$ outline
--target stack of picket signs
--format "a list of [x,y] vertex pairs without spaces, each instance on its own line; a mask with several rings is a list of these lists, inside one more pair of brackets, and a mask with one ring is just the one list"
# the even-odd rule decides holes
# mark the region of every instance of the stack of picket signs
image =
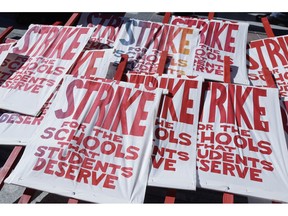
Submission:
[[[4,145],[23,145],[26,149],[16,167],[4,182],[95,203],[143,203],[147,186],[189,190],[201,188],[284,202],[288,202],[288,156],[286,142],[286,109],[283,105],[287,98],[287,78],[288,36],[284,36],[254,41],[247,46],[248,23],[172,16],[169,24],[98,14],[82,14],[77,27],[32,24],[20,40],[12,44],[2,44],[1,64],[0,107],[2,111],[0,118],[0,143]],[[122,54],[129,55],[123,80],[113,79]],[[269,70],[275,79],[278,88],[268,88],[263,75],[263,68]],[[231,68],[231,82],[224,82],[225,56],[229,56]],[[160,73],[161,57],[166,52],[167,56],[164,71]]]

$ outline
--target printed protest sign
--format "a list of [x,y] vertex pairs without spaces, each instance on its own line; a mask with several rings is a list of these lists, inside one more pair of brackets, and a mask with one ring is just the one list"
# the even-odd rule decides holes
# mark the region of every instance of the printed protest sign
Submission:
[[171,20],[171,24],[199,29],[200,31],[200,41],[195,52],[195,58],[193,70],[194,75],[200,75],[209,80],[224,81],[224,56],[229,56],[231,63],[231,78],[233,83],[245,84],[249,84],[246,65],[246,53],[247,37],[249,24],[242,22],[235,22],[219,20],[212,20],[197,18],[176,16],[172,16]]
[[24,114],[36,116],[39,112],[47,100],[51,95],[63,77],[77,58],[87,43],[95,28],[81,27],[57,26],[31,25],[23,36],[12,49],[12,53],[19,55],[19,58],[23,57],[27,61],[0,86],[0,108]]
[[128,22],[129,18],[111,14],[112,13],[81,13],[80,19],[79,20],[78,25],[81,25],[89,27],[96,27],[94,32],[87,45],[85,49],[89,50],[96,49],[105,49],[113,47],[119,31],[123,23]]
[[288,171],[287,167],[288,161],[288,156],[286,142],[281,118],[278,94],[278,90],[274,88],[264,88],[212,82],[206,85],[205,98],[198,128],[197,160],[199,187],[268,199],[286,202],[288,201]]
[[192,74],[195,50],[199,39],[199,31],[191,28],[186,28],[173,25],[139,20],[131,19],[123,25],[120,30],[116,41],[114,45],[115,52],[114,55],[117,59],[123,54],[127,54],[129,58],[126,70],[138,72],[157,73],[160,56],[163,50],[168,52],[168,58],[166,64],[166,73],[172,73],[190,75]]
[[116,67],[114,65],[113,67],[113,62],[110,62],[111,57],[113,54],[113,49],[104,49],[100,50],[91,50],[85,51],[81,57],[76,63],[72,70],[71,74],[76,77],[84,79],[106,78],[112,79],[114,77],[116,70],[115,72]]
[[287,45],[288,35],[283,35],[285,36],[272,37],[259,40],[251,41],[249,44],[249,48],[247,52],[248,58],[248,70],[250,81],[253,86],[266,86],[267,84],[265,78],[263,74],[263,68],[268,69],[273,75],[275,79],[277,86],[279,90],[280,97],[287,101],[288,95],[288,66],[287,53],[288,55]]
[[155,119],[163,90],[159,88],[149,92],[142,86],[136,88],[134,84],[109,80],[100,82],[92,80],[79,79],[67,74],[43,122],[27,146],[23,155],[15,169],[5,182],[19,185],[91,202],[104,203],[121,203],[126,202],[143,203],[148,177]]
[[168,94],[163,96],[162,105],[159,109],[156,121],[153,140],[153,150],[151,158],[152,165],[149,177],[148,185],[153,186],[191,190],[196,190],[196,154],[197,134],[199,110],[202,84],[203,81],[201,77],[190,79],[186,76],[178,76],[171,74],[164,74],[160,76],[156,74],[152,75],[141,73],[131,72],[126,74],[129,82],[145,84],[147,89],[154,89],[158,87],[168,89]]

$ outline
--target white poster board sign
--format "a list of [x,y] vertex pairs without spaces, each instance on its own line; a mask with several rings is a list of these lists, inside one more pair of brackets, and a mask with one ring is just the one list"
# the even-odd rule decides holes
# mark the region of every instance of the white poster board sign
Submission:
[[172,16],[170,23],[176,25],[199,29],[200,31],[200,41],[195,52],[195,58],[193,70],[194,75],[200,75],[209,80],[222,81],[224,80],[224,56],[230,56],[231,66],[231,79],[233,83],[245,84],[249,84],[246,65],[246,51],[248,30],[249,24],[242,22],[237,22],[218,20],[212,20],[197,18],[176,16]]
[[197,133],[201,92],[203,79],[199,77],[191,79],[185,75],[179,76],[171,74],[164,74],[160,76],[156,74],[151,75],[144,73],[131,72],[126,74],[129,82],[145,84],[147,89],[164,88],[168,90],[168,94],[164,95],[162,101],[156,120],[153,141],[153,152],[151,157],[152,165],[149,177],[148,185],[153,186],[182,189],[187,190],[196,190],[196,157]]
[[12,53],[24,56],[29,56],[25,63],[4,82],[0,87],[0,108],[24,114],[36,116],[39,112],[47,100],[55,90],[57,86],[86,45],[94,30],[94,28],[82,27],[58,26],[34,25],[30,25],[29,28],[22,37],[12,49]]
[[288,163],[288,155],[284,131],[281,118],[280,107],[277,89],[246,86],[212,82],[207,83],[203,108],[199,122],[198,132],[197,157],[197,162],[199,183],[199,187],[209,189],[279,201],[288,202],[288,171],[287,167]]
[[288,97],[288,69],[287,50],[287,46],[288,35],[273,37],[252,41],[249,44],[249,49],[247,50],[248,60],[248,70],[250,81],[253,86],[267,86],[266,80],[263,74],[263,69],[267,69],[269,73],[271,73],[274,79],[279,90],[279,95],[283,100],[287,101]]
[[56,97],[48,112],[47,117],[27,147],[21,159],[15,169],[5,182],[19,185],[91,202],[102,203],[142,203],[144,199],[150,164],[155,119],[163,90],[159,88],[152,91],[145,90],[143,86],[135,86],[134,84],[109,80],[102,82],[75,78],[71,76],[66,76]]
[[[127,54],[129,58],[127,66],[128,71],[153,73],[157,73],[161,55],[163,51],[168,51],[168,57],[166,61],[165,73],[170,73],[190,75],[192,74],[195,50],[199,40],[199,30],[181,27],[173,25],[153,22],[134,19],[131,19],[123,25],[120,30],[116,41],[114,45],[115,52],[114,55],[117,59],[123,54]],[[116,59],[112,61],[118,61]]]

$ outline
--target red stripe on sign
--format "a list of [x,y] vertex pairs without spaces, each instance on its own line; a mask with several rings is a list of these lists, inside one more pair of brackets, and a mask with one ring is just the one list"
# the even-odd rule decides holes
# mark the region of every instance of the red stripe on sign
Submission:
[[15,28],[12,26],[11,26],[7,28],[0,34],[0,43],[2,43],[7,35]]

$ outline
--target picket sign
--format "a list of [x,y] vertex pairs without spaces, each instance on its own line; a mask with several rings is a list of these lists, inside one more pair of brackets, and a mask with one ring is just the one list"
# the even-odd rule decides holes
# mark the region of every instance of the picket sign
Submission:
[[[227,83],[231,83],[231,75],[230,70],[231,66],[230,62],[230,58],[229,56],[225,56],[224,59],[224,82]],[[224,192],[223,195],[222,202],[226,204],[230,203],[234,203],[234,196],[233,194]]]
[[[176,195],[176,189],[170,189],[172,188],[168,189],[167,193],[165,197],[164,203],[167,204],[171,204],[175,203]],[[166,61],[168,53],[168,51],[165,51],[165,54],[164,51],[163,51],[160,59],[159,66],[158,71],[157,71],[160,76],[162,75],[165,68],[165,63],[163,59],[162,60],[163,54],[164,53],[164,55],[166,55],[165,61]],[[159,70],[161,68],[162,68],[163,69]],[[161,64],[161,67],[160,66]]]
[[[160,76],[162,75],[165,68],[165,63],[168,55],[168,51],[163,51],[160,58],[159,62],[159,66],[157,70],[157,72]],[[174,189],[168,189],[167,194],[165,197],[164,203],[167,204],[175,203],[176,195],[176,190]],[[165,12],[164,19],[163,17],[162,23],[169,23],[170,18],[171,16],[171,12]]]
[[[277,88],[277,87],[274,80],[273,79],[272,75],[268,69],[269,68],[263,68],[263,72],[266,82],[267,82],[267,86],[273,88]],[[284,106],[285,104],[286,111],[288,111],[288,101],[284,101]],[[282,202],[273,201],[272,199],[272,203],[278,204],[276,203],[280,203]],[[266,17],[267,21],[269,20]],[[269,26],[271,29],[270,25]]]
[[7,28],[2,32],[1,31],[0,38],[0,43],[2,43],[7,35],[15,28],[12,26],[10,26]]
[[[161,54],[160,60],[159,62],[159,66],[157,70],[157,73],[161,76],[163,73],[165,68],[165,64],[168,56],[168,51],[163,51]],[[176,189],[168,189],[167,194],[165,197],[164,203],[166,204],[170,204],[175,203],[176,195]],[[165,14],[166,16],[166,13]]]
[[[116,71],[114,78],[114,80],[121,81],[122,77],[126,67],[128,60],[128,55],[126,54],[122,54],[121,57],[121,59]],[[71,204],[76,204],[80,201],[77,199],[73,198],[69,198],[68,203]]]
[[[128,55],[124,54],[123,54],[121,55],[121,59],[116,71],[115,75],[114,80],[121,81],[123,73],[124,73],[128,60]],[[29,188],[26,188],[18,203],[28,203],[32,200],[31,199],[36,192],[37,190]],[[67,202],[67,203],[71,204],[75,204],[79,202],[79,200],[74,198],[69,198]]]
[[[225,64],[224,67],[224,82],[231,83],[230,70],[230,61],[228,56],[225,56],[224,59]],[[276,85],[273,79],[272,75],[269,71],[268,68],[263,68],[263,73],[265,77],[265,79],[267,83],[267,87],[277,88],[276,87]],[[229,193],[223,193],[223,203],[227,203],[226,204],[230,203],[234,203],[234,195]]]
[[[267,83],[267,87],[276,88],[277,88],[277,87],[274,80],[273,79],[272,75],[268,69],[269,68],[264,68],[262,69],[263,73],[263,74]],[[287,111],[288,109],[287,109],[288,107],[288,101],[284,101],[284,104],[286,108]],[[280,203],[282,202],[272,201],[272,203]],[[270,26],[269,24],[269,28],[271,28]]]
[[[35,194],[37,191],[37,190],[30,188],[25,188],[25,189],[18,202],[18,203],[22,203],[22,204],[26,203],[26,204],[30,202],[32,198]],[[57,25],[61,25],[63,23],[59,21],[55,21],[52,25],[57,26]],[[19,162],[21,155],[20,157],[17,158],[17,162],[18,164],[18,160]],[[23,148],[23,151],[24,151],[24,146],[18,146],[22,148]],[[23,152],[22,152],[21,156],[23,154]]]
[[[163,98],[162,104],[166,107],[158,111],[156,125],[162,125],[155,129],[154,140],[155,141],[152,156],[152,165],[149,177],[148,186],[164,187],[167,188],[164,195],[165,203],[174,203],[175,199],[176,190],[181,189],[196,190],[196,145],[190,146],[190,144],[196,142],[196,136],[191,139],[190,133],[197,134],[197,122],[187,121],[188,118],[192,120],[192,115],[195,115],[193,119],[198,119],[198,106],[200,104],[196,103],[197,107],[193,106],[196,110],[192,111],[190,116],[181,116],[188,112],[181,108],[181,105],[187,102],[191,104],[195,102],[190,103],[187,99],[188,97],[190,101],[200,101],[200,82],[189,79],[187,76],[183,77],[179,75],[177,76],[170,76],[167,74],[160,75],[161,73],[146,77],[147,73],[142,73],[139,77],[136,71],[135,73],[128,74],[128,80],[133,83],[143,83],[147,84],[147,87],[156,88],[156,86],[161,86],[161,88],[169,88],[168,98]],[[179,157],[179,161],[173,154],[165,155],[170,159],[165,159],[163,152],[175,152],[173,153],[180,152],[179,156],[182,155],[187,155],[183,158]],[[182,142],[181,134],[187,134],[188,139]],[[166,135],[169,133],[175,138],[168,138]],[[160,131],[165,132],[165,137],[161,135]],[[180,144],[186,146],[176,146],[172,144]],[[194,88],[195,94],[190,91]],[[167,116],[168,110],[172,112]],[[171,104],[166,104],[172,99]],[[191,83],[195,83],[194,87],[192,87]],[[178,110],[176,115],[175,111],[170,110]],[[175,91],[175,86],[177,86],[177,91]],[[183,102],[179,99],[183,97]],[[178,113],[180,109],[183,111]],[[198,80],[202,82],[202,79]],[[177,125],[173,125],[174,122]],[[176,160],[170,160],[174,158]],[[180,90],[180,85],[182,86]],[[174,134],[173,127],[175,131]]]
[[[275,35],[273,31],[267,18],[268,17],[262,17],[261,20],[266,33],[267,37],[275,37]],[[269,88],[271,84],[271,87],[276,87],[275,83],[272,76],[269,71],[268,69],[267,69],[263,71],[265,78],[267,81],[267,85]],[[285,104],[286,111],[288,111],[288,101],[284,101],[284,106]],[[272,78],[272,82],[271,80]],[[269,81],[269,85],[268,83]],[[273,81],[273,85],[272,83]],[[267,76],[269,77],[266,77]],[[268,79],[270,80],[267,80]]]
[[[273,78],[272,74],[269,70],[268,68],[263,68],[262,71],[267,84],[267,87],[276,88],[277,88],[276,84]],[[271,27],[268,19],[266,18],[268,17],[262,17],[261,20],[262,23],[265,31],[268,38],[271,37],[275,37],[275,35]],[[284,104],[287,112],[288,109],[288,101],[284,101]],[[272,203],[280,203],[282,202],[272,201]]]
[[[123,54],[119,65],[118,65],[114,79],[120,81],[125,70],[128,59],[128,55],[124,54]],[[19,200],[19,203],[29,203],[36,192],[37,190],[29,188],[26,188],[23,194]],[[69,198],[67,202],[67,203],[74,204],[79,202],[79,200],[74,198]]]
[[[24,151],[24,146],[15,146],[8,158],[3,166],[0,171],[0,191],[4,185],[4,181],[14,168],[20,159]],[[19,203],[29,203],[33,195],[35,194],[36,190],[28,188],[26,188],[19,200]],[[72,15],[66,23],[65,26],[72,25],[77,19],[80,15],[80,13],[73,13]],[[0,38],[0,44],[4,38],[13,30],[13,26],[9,27],[5,30],[5,31],[1,33]],[[62,22],[57,21],[52,24],[54,25],[58,25]]]
[[[36,192],[36,190],[31,188],[26,188],[19,200],[18,203],[29,203]],[[65,26],[68,26],[74,24],[77,18],[79,18],[80,14],[81,13],[73,13],[72,15],[66,23]],[[78,200],[71,198],[68,201],[68,203],[78,203]],[[53,25],[61,25],[62,23],[63,22],[57,21],[52,24]],[[19,161],[20,157],[19,158],[18,156],[17,161]]]
[[[267,87],[274,88],[276,88],[276,85],[272,76],[272,73],[267,69],[269,68],[262,68],[263,74],[267,83]],[[227,56],[225,56],[224,60],[225,64],[224,73],[224,81],[228,83],[232,83],[230,81],[230,64],[229,57]],[[234,195],[229,193],[223,193],[223,203],[227,204],[230,203],[234,203]],[[270,27],[269,23],[265,23],[267,29],[267,25],[270,29]],[[274,203],[278,203],[279,202],[271,201]],[[269,30],[265,31],[268,32],[269,32]]]
[[[269,68],[263,68],[263,73],[268,87],[276,88],[276,85],[274,80],[273,79],[272,75],[268,69]],[[268,17],[262,17],[261,20],[267,36],[270,37],[275,37],[275,35],[273,31],[267,18]],[[285,104],[286,111],[288,111],[288,101],[284,101],[284,106]],[[279,203],[281,202],[272,201],[272,203]]]
[[[165,68],[165,63],[168,55],[168,51],[163,51],[160,58],[159,65],[157,72],[160,76],[162,75]],[[175,203],[176,195],[176,190],[174,189],[168,189],[167,194],[165,197],[164,203],[167,204]],[[165,12],[164,19],[163,17],[162,23],[169,23],[170,18],[171,16],[171,12]]]

